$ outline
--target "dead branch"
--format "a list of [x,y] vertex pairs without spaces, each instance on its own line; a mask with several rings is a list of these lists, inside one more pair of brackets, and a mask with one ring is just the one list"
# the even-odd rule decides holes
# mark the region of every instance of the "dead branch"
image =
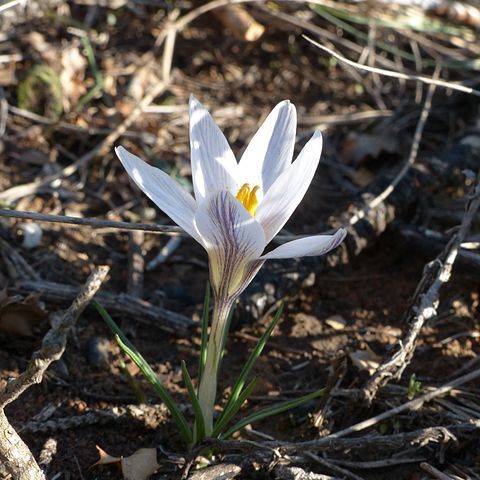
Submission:
[[136,230],[169,235],[187,235],[180,227],[161,225],[124,222],[106,220],[94,218],[84,218],[59,215],[54,215],[32,212],[28,212],[6,209],[0,209],[0,217],[19,218],[33,220],[39,222],[43,222],[84,226],[95,228],[113,228],[119,230]]
[[216,18],[220,20],[225,27],[229,29],[236,38],[248,42],[253,42],[259,39],[263,34],[265,30],[265,27],[259,23],[240,5],[228,5],[213,12]]
[[52,319],[52,326],[45,336],[40,349],[32,355],[32,359],[24,372],[7,384],[6,388],[0,394],[0,460],[10,474],[17,480],[44,480],[44,475],[27,446],[18,435],[14,428],[10,424],[4,412],[4,408],[19,397],[24,391],[33,385],[41,382],[45,372],[52,362],[58,360],[62,355],[66,347],[67,335],[87,305],[97,292],[110,269],[105,266],[95,269],[69,308],[64,312],[55,314]]
[[336,480],[341,477],[332,477],[328,475],[314,473],[312,472],[308,472],[301,468],[296,466],[287,466],[283,465],[278,467],[274,471],[276,480]]
[[[179,335],[186,335],[194,325],[193,321],[185,316],[171,311],[158,306],[153,305],[149,302],[127,294],[115,294],[103,291],[98,294],[97,299],[110,313],[134,319],[139,323],[143,324],[149,327],[153,326],[172,334]],[[69,301],[78,294],[78,288],[73,286],[67,285],[41,280],[37,281],[29,280],[20,280],[12,288],[13,291],[23,293],[40,292],[45,300],[53,302],[62,302]]]
[[417,287],[413,304],[404,323],[409,327],[400,343],[397,352],[390,358],[382,363],[374,374],[368,381],[364,388],[364,396],[371,403],[379,388],[392,379],[399,379],[405,369],[412,359],[419,334],[424,324],[436,316],[439,299],[439,293],[442,286],[449,281],[453,267],[462,243],[467,235],[476,212],[480,207],[480,185],[477,185],[470,202],[467,206],[466,211],[459,229],[440,256],[426,266],[424,274]]
[[345,478],[352,480],[365,480],[365,478],[353,473],[348,470],[333,463],[326,459],[315,454],[311,452],[305,452],[305,456],[313,460],[317,463],[340,475]]
[[432,476],[438,480],[454,480],[453,477],[443,473],[431,465],[423,461],[420,465],[421,468],[425,471],[432,475]]
[[219,464],[199,471],[194,473],[187,478],[190,480],[208,480],[223,479],[228,480],[236,478],[240,473],[242,469],[238,466],[234,464]]
[[480,370],[474,370],[474,371],[453,380],[440,387],[435,388],[424,394],[412,400],[351,426],[322,438],[318,442],[328,441],[329,438],[340,438],[366,429],[386,419],[405,411],[415,410],[421,407],[424,403],[448,393],[454,388],[464,384],[480,377]]
[[92,425],[102,425],[112,423],[137,421],[147,425],[150,418],[154,415],[158,417],[159,413],[167,419],[168,411],[163,403],[154,405],[146,404],[139,405],[135,404],[129,404],[105,409],[91,409],[83,414],[76,414],[71,416],[50,418],[39,420],[31,420],[24,423],[19,426],[19,431],[33,433],[50,433],[72,429]]
[[285,454],[305,451],[306,449],[320,451],[340,452],[345,451],[376,450],[397,450],[402,448],[421,447],[434,443],[439,443],[451,439],[455,439],[459,432],[468,431],[475,431],[480,429],[480,422],[468,422],[454,425],[430,427],[413,431],[389,435],[367,435],[355,438],[335,438],[327,437],[301,442],[266,442],[265,445],[275,448]]
[[[445,444],[450,441],[457,442],[457,437],[465,436],[472,431],[476,436],[480,426],[480,421],[472,421],[463,423],[419,429],[414,431],[388,435],[370,434],[354,438],[336,438],[332,436],[301,442],[274,441],[256,442],[242,439],[230,440],[211,440],[198,447],[198,452],[210,447],[218,449],[225,455],[225,459],[238,466],[249,465],[253,462],[259,462],[264,465],[274,460],[283,459],[290,462],[298,460],[305,462],[305,452],[309,453],[308,457],[312,458],[313,452],[357,452],[362,453],[376,451],[392,452],[401,449],[413,450],[420,449],[433,444]],[[353,468],[383,468],[389,465],[405,463],[410,463],[411,458],[401,457],[393,459],[376,460],[368,462],[349,462],[341,460],[325,459],[328,464],[327,468],[343,465]],[[306,472],[300,468],[280,466],[275,469],[279,479],[297,478],[291,475],[297,471],[301,479],[324,480],[336,478]],[[345,470],[340,477],[346,478]],[[350,478],[360,478],[352,475]],[[235,455],[229,455],[230,451]],[[315,456],[315,460],[321,457]],[[286,469],[294,471],[283,471]]]
[[425,458],[423,457],[416,457],[408,456],[396,457],[377,460],[367,461],[351,461],[340,459],[328,459],[334,464],[354,469],[361,469],[365,470],[380,469],[397,465],[422,462]]
[[43,374],[52,361],[58,360],[61,356],[65,348],[67,334],[76,322],[78,318],[101,286],[109,270],[108,266],[103,266],[97,268],[90,276],[84,286],[80,291],[67,311],[55,315],[52,321],[52,327],[43,339],[41,349],[33,354],[32,360],[26,370],[18,377],[13,381],[9,383],[3,392],[0,392],[0,408],[3,408],[10,403],[15,400],[28,388],[32,385],[41,381]]

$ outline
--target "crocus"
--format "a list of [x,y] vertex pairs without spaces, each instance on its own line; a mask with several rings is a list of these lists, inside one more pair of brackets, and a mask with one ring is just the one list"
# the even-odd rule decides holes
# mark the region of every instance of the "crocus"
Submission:
[[191,96],[189,104],[191,161],[194,197],[166,173],[149,165],[122,147],[116,148],[116,153],[130,176],[141,190],[176,223],[204,247],[208,254],[214,307],[204,372],[200,380],[198,396],[205,421],[206,435],[210,435],[213,427],[213,414],[217,385],[217,378],[230,308],[248,285],[266,260],[322,255],[338,246],[346,235],[345,229],[339,229],[335,234],[310,236],[291,241],[264,253],[266,247],[285,224],[305,195],[318,165],[322,148],[322,135],[316,131],[292,164],[296,129],[296,109],[289,101],[283,101],[276,106],[253,137],[238,163],[226,139],[208,112],[195,97]]

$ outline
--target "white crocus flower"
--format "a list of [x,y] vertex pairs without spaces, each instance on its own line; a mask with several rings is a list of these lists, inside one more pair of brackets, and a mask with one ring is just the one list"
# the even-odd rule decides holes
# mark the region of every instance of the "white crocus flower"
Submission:
[[318,165],[322,148],[322,135],[316,131],[292,164],[292,159],[295,141],[296,121],[295,107],[288,101],[283,101],[276,106],[254,136],[238,163],[226,139],[208,112],[194,96],[190,97],[190,134],[191,158],[194,198],[166,173],[149,165],[122,147],[116,148],[116,153],[129,174],[141,190],[163,211],[206,249],[209,258],[211,283],[214,296],[214,311],[208,346],[208,352],[204,373],[199,385],[199,399],[205,419],[207,436],[212,432],[213,414],[221,352],[229,312],[234,302],[251,281],[266,260],[321,255],[337,247],[345,239],[346,231],[340,228],[335,234],[311,236],[288,242],[264,254],[265,248],[286,223],[306,193]]

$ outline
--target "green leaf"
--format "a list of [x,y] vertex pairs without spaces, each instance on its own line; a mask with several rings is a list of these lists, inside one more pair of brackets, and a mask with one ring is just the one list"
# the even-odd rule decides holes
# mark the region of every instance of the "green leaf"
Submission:
[[193,444],[193,434],[184,416],[178,408],[170,394],[162,384],[153,370],[143,357],[129,340],[125,336],[121,330],[101,304],[94,300],[95,307],[114,334],[117,342],[121,348],[132,360],[142,372],[145,377],[152,385],[170,412],[183,438],[188,445]]
[[194,412],[195,418],[195,443],[205,438],[205,422],[204,418],[203,413],[200,406],[197,395],[193,386],[192,381],[187,369],[186,364],[184,360],[182,360],[181,365],[182,372],[182,376],[188,392]]
[[205,366],[207,356],[208,334],[209,319],[210,299],[210,286],[207,282],[205,293],[201,324],[201,343],[199,361],[199,365],[198,384],[200,384],[203,374]]
[[280,318],[283,312],[284,305],[282,303],[276,313],[269,326],[259,340],[255,348],[251,353],[238,378],[232,390],[232,392],[223,410],[216,423],[219,424],[225,425],[222,417],[228,413],[232,403],[234,404],[238,399],[246,382],[246,380],[252,369],[256,361],[262,352],[265,346]]
[[240,409],[243,404],[250,395],[254,388],[256,383],[256,379],[252,379],[252,380],[249,384],[243,391],[235,402],[230,403],[228,409],[224,409],[221,416],[216,423],[214,429],[212,433],[212,438],[218,438],[224,428],[236,414]]
[[226,432],[219,437],[223,439],[226,438],[247,425],[269,417],[275,415],[282,413],[286,411],[297,407],[305,403],[322,395],[325,389],[322,389],[296,399],[290,400],[262,409],[243,419],[238,422]]
[[145,394],[140,384],[135,379],[131,374],[123,361],[122,361],[119,366],[127,381],[131,389],[134,394],[138,404],[146,404],[146,399]]

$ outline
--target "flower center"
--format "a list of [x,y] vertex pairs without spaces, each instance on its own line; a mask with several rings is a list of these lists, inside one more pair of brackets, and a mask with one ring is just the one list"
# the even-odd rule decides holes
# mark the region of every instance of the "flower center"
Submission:
[[256,193],[260,188],[259,186],[254,186],[252,189],[249,184],[245,183],[239,190],[236,197],[243,205],[246,209],[251,215],[252,217],[254,216],[259,203],[257,198]]

